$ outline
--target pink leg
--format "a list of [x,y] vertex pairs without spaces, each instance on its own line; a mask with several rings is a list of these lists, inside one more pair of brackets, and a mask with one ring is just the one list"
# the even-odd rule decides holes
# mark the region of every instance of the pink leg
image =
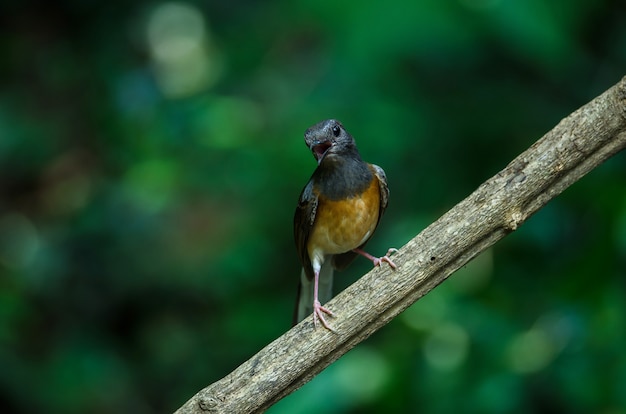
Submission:
[[314,293],[313,312],[314,324],[317,328],[318,319],[325,328],[331,331],[335,332],[335,330],[330,327],[326,321],[324,317],[324,313],[331,316],[334,316],[333,312],[326,308],[322,306],[318,299],[318,292],[319,272],[316,271],[314,277]]
[[390,256],[394,253],[398,251],[398,250],[394,248],[390,248],[385,256],[379,258],[375,257],[364,251],[360,249],[354,249],[353,251],[365,257],[371,261],[374,266],[381,266],[381,263],[384,262],[388,263],[392,269],[396,269],[397,267],[395,263],[391,260]]

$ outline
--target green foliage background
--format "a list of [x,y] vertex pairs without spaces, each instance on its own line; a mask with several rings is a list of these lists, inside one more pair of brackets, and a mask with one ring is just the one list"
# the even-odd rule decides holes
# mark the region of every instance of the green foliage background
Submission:
[[[219,379],[289,328],[299,271],[292,236],[292,215],[298,195],[316,164],[303,142],[303,130],[324,118],[338,118],[355,137],[364,158],[385,168],[391,188],[390,207],[368,249],[377,255],[406,242],[569,114],[626,75],[626,7],[618,0],[439,0],[370,2],[317,0],[144,2],[70,0],[24,2],[8,0],[0,8],[0,411],[8,413],[170,413],[202,387]],[[269,413],[626,413],[626,161],[622,153],[565,192],[525,224],[300,390],[271,408]],[[370,267],[363,259],[337,278],[339,291]]]

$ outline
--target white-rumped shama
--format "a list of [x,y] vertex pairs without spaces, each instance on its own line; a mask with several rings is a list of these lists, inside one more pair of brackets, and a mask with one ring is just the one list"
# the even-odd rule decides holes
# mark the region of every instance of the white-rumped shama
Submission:
[[334,269],[341,270],[348,266],[359,254],[371,260],[375,267],[386,261],[395,270],[395,265],[389,256],[394,249],[389,249],[387,255],[377,258],[362,250],[374,232],[387,206],[389,193],[385,173],[381,167],[362,161],[353,138],[338,121],[332,119],[323,121],[307,129],[304,135],[306,144],[310,149],[319,164],[301,193],[294,217],[294,234],[297,251],[303,267],[301,277],[294,323],[299,322],[312,312],[315,326],[319,320],[326,329],[333,330],[324,318],[324,314],[334,316],[333,312],[321,305],[332,298],[332,285]]

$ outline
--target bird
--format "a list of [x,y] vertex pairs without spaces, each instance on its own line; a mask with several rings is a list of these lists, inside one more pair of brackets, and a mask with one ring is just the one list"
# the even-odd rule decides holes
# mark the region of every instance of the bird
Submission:
[[315,328],[319,322],[328,330],[334,331],[327,321],[325,315],[335,317],[334,313],[322,305],[332,298],[332,287],[334,270],[343,270],[359,255],[369,259],[376,267],[385,262],[393,269],[397,267],[390,256],[398,250],[392,248],[382,257],[374,257],[362,249],[372,236],[388,204],[389,192],[386,175],[382,167],[362,161],[354,139],[338,120],[329,119],[320,122],[307,129],[304,134],[305,143],[312,153],[318,164],[300,195],[294,216],[294,237],[297,251],[302,267],[296,307],[294,314],[294,324],[304,319],[312,313]]

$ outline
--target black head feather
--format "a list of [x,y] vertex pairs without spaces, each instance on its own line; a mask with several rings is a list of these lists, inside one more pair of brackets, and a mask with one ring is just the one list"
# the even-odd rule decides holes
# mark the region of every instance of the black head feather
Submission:
[[319,164],[326,158],[334,155],[349,156],[360,158],[353,137],[348,133],[340,122],[333,119],[320,122],[305,131],[305,142],[312,152]]

